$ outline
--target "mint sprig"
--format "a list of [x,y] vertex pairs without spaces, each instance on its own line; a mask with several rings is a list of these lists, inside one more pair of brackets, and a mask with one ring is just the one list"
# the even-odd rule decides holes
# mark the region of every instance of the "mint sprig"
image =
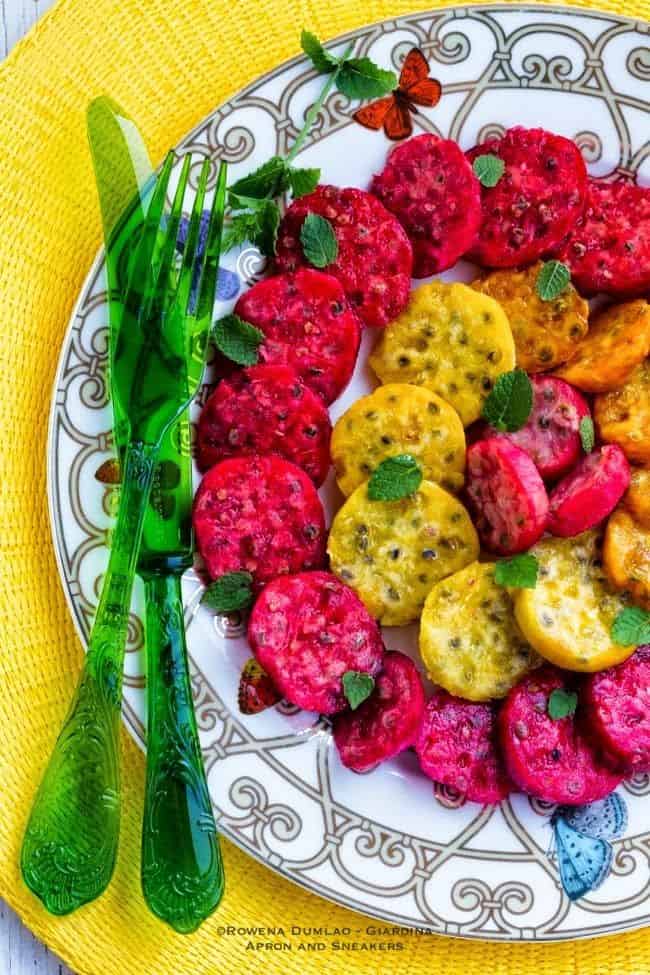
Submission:
[[557,260],[552,260],[544,263],[539,272],[536,281],[536,291],[541,300],[546,302],[555,300],[561,294],[565,291],[569,284],[571,279],[570,270],[565,264]]
[[582,448],[585,454],[589,454],[593,451],[595,443],[595,432],[593,420],[590,416],[584,416],[579,423],[579,432]]
[[214,345],[228,358],[239,365],[246,366],[254,365],[258,360],[258,348],[265,338],[264,333],[232,312],[218,320],[213,326],[211,336]]
[[351,709],[356,710],[371,694],[375,686],[375,681],[373,677],[366,673],[355,671],[346,671],[342,677],[343,693]]
[[499,585],[512,588],[536,588],[539,566],[537,558],[532,553],[522,553],[507,559],[498,560],[495,565],[494,576],[495,582]]
[[326,218],[314,213],[309,213],[306,217],[301,228],[300,239],[305,259],[313,266],[320,269],[325,268],[336,260],[338,253],[338,243],[332,225]]
[[611,636],[614,642],[622,646],[638,646],[650,643],[650,613],[638,607],[626,607],[617,614],[611,628]]
[[412,494],[418,489],[423,477],[421,469],[415,458],[407,453],[388,458],[381,462],[373,472],[368,483],[368,498],[373,501],[388,501],[399,500]]
[[499,157],[491,153],[487,153],[475,157],[472,166],[474,173],[482,185],[487,188],[491,188],[495,187],[503,175],[505,168],[505,162]]
[[251,604],[253,599],[252,588],[252,577],[250,573],[243,571],[234,571],[222,575],[208,586],[201,597],[201,603],[221,614],[225,614],[245,609]]
[[348,45],[341,58],[331,54],[312,33],[303,30],[301,37],[302,48],[319,74],[328,75],[318,97],[306,114],[303,125],[286,157],[273,156],[255,170],[235,182],[229,189],[229,219],[225,227],[222,244],[222,253],[249,241],[269,258],[275,253],[280,212],[276,198],[289,191],[294,199],[314,191],[320,179],[320,170],[316,168],[296,168],[292,164],[305,141],[333,86],[350,98],[369,98],[386,94],[396,87],[397,79],[394,72],[381,69],[368,58],[351,58],[353,44]]
[[319,74],[335,74],[334,84],[341,93],[352,99],[362,99],[378,97],[388,94],[397,87],[398,81],[396,74],[391,70],[380,69],[369,57],[357,58],[350,58],[347,51],[342,58],[338,58],[326,49],[312,33],[303,30],[301,37],[301,47]]
[[314,34],[304,29],[301,31],[301,47],[303,51],[311,61],[315,69],[320,73],[328,73],[334,71],[338,63],[338,59],[325,48]]
[[577,693],[556,688],[551,693],[548,699],[547,706],[547,712],[550,718],[554,720],[560,720],[564,718],[573,716],[576,710],[578,699]]
[[520,369],[515,369],[498,376],[494,386],[483,405],[482,416],[493,428],[501,432],[513,432],[518,430],[526,424],[532,410],[533,394],[532,385],[526,372]]

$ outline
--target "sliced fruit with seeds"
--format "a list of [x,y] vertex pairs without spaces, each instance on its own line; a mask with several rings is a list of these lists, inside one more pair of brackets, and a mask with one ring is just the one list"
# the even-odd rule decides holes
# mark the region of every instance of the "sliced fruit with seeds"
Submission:
[[355,590],[373,616],[386,626],[406,625],[419,617],[426,597],[433,584],[474,561],[478,554],[478,539],[467,510],[456,498],[432,482],[423,481],[414,494],[397,501],[373,501],[369,499],[366,483],[357,488],[338,511],[331,526],[328,547],[332,571]]
[[438,483],[454,493],[463,486],[465,461],[465,438],[462,424],[455,410],[444,400],[426,388],[400,383],[391,383],[356,401],[336,422],[331,439],[331,454],[340,490],[347,496],[367,479],[380,463],[392,455],[409,454],[419,462],[425,479]]
[[530,456],[543,479],[555,479],[568,471],[581,457],[580,423],[585,417],[590,418],[589,406],[581,394],[567,383],[553,376],[533,375],[530,379],[533,391],[533,404],[529,419],[523,427],[513,433],[500,433],[487,426],[482,432],[483,436],[503,437],[523,450]]
[[625,383],[633,371],[646,357],[650,351],[650,304],[643,299],[622,304],[612,305],[595,315],[591,321],[588,333],[577,346],[575,354],[567,364],[557,371],[557,375],[586,392],[601,393],[616,389]]
[[629,485],[630,477],[629,465],[621,449],[615,445],[604,445],[583,457],[573,470],[556,485],[550,495],[547,528],[552,534],[563,537],[575,536],[601,523],[614,509]]
[[549,702],[555,691],[573,691],[573,686],[563,674],[550,666],[525,677],[510,693],[499,714],[499,737],[508,774],[522,790],[544,801],[572,805],[581,805],[601,799],[613,791],[621,781],[621,776],[609,768],[582,728],[578,716],[569,708],[563,708],[564,717],[553,717]]
[[515,619],[512,596],[506,589],[496,583],[494,577],[494,563],[475,563],[434,585],[426,599],[420,625],[419,649],[430,679],[452,694],[474,701],[482,701],[504,697],[515,683],[529,670],[540,663],[540,659],[523,636]]
[[650,772],[650,646],[642,646],[623,663],[589,677],[582,692],[585,716],[589,729],[605,752],[614,759],[626,775]]
[[650,468],[644,467],[632,467],[630,484],[627,491],[622,500],[623,507],[628,510],[639,525],[645,529],[650,530]]
[[492,437],[475,442],[467,450],[466,493],[481,541],[489,551],[504,555],[510,555],[525,551],[540,538],[545,528],[548,512],[548,497],[540,474],[528,454],[504,437]]
[[571,539],[545,538],[531,550],[539,562],[538,580],[535,589],[521,589],[514,592],[515,615],[524,636],[539,654],[558,666],[569,670],[593,672],[615,664],[627,658],[634,648],[615,644],[610,633],[613,621],[626,604],[626,600],[611,588],[602,565],[600,533],[593,530]]
[[356,710],[342,711],[333,718],[333,738],[343,765],[357,772],[364,772],[393,757],[414,744],[424,711],[425,697],[421,678],[413,661],[405,655],[396,651],[390,651],[384,655],[381,672],[376,676],[374,692]]
[[571,284],[552,301],[543,301],[537,292],[536,282],[543,263],[539,262],[522,269],[506,269],[493,271],[472,282],[473,288],[492,297],[501,304],[508,318],[515,343],[517,365],[532,373],[548,371],[556,368],[571,359],[577,350],[580,339],[586,335],[588,328],[589,305]]
[[502,761],[496,733],[496,707],[492,704],[468,702],[450,695],[442,689],[436,688],[428,702],[416,743],[416,750],[422,771],[431,779],[459,792],[471,801],[483,804],[495,804],[506,798],[513,788]]
[[450,403],[459,414],[465,427],[479,418],[485,400],[499,375],[513,369],[515,356],[513,339],[506,315],[497,302],[461,283],[432,282],[421,286],[412,293],[408,307],[383,333],[368,362],[382,383],[410,383],[427,387]]
[[629,461],[644,464],[650,464],[650,358],[636,368],[621,388],[595,397],[594,406],[594,418],[599,436],[605,441],[619,445]]
[[384,652],[379,628],[353,591],[329,572],[316,571],[277,578],[266,586],[254,606],[249,622],[248,635],[251,648],[256,658],[285,698],[297,706],[324,714],[332,714],[347,707],[342,678],[350,670],[375,676],[380,672]]
[[616,589],[628,592],[635,603],[645,609],[650,611],[650,529],[643,528],[624,508],[618,508],[609,519],[606,528],[603,549],[604,568],[611,583]]

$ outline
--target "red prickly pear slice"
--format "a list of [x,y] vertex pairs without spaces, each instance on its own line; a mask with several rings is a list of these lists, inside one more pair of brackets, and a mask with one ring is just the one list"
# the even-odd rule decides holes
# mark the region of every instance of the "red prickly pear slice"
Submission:
[[222,380],[208,399],[199,418],[197,438],[197,462],[204,471],[227,457],[246,454],[276,454],[294,463],[305,471],[317,487],[324,482],[329,466],[329,444],[331,429],[328,411],[321,397],[303,384],[293,369],[285,366],[258,365],[237,372],[232,377]]
[[487,426],[485,435],[503,437],[523,450],[530,456],[543,479],[555,479],[563,475],[580,459],[582,451],[579,429],[580,421],[591,414],[584,396],[566,382],[553,376],[533,375],[530,379],[533,390],[533,406],[527,423],[520,429],[511,433],[500,433]]
[[458,791],[470,800],[485,804],[496,803],[507,797],[512,790],[512,785],[502,764],[496,739],[496,708],[490,703],[473,703],[453,696],[441,689],[436,689],[427,704],[416,743],[416,750],[423,773],[438,783]]
[[398,219],[408,235],[413,247],[414,261],[413,276],[419,278],[438,273],[452,266],[473,244],[482,219],[480,185],[468,161],[456,142],[439,138],[431,134],[422,134],[408,140],[392,150],[381,173],[374,176],[370,189]]
[[402,226],[375,196],[360,189],[321,185],[315,191],[292,202],[283,218],[278,231],[276,265],[280,271],[293,271],[306,264],[301,239],[302,224],[309,213],[317,214],[330,222],[337,240],[338,252],[336,259],[325,270],[340,281],[350,305],[365,325],[383,327],[399,315],[408,303],[413,259],[411,244]]
[[504,438],[498,436],[478,441],[470,446],[467,453],[466,491],[482,543],[492,552],[507,555],[525,551],[538,541],[545,529],[548,511],[548,497],[542,480],[531,458],[519,447]]
[[413,661],[408,656],[396,651],[385,653],[382,670],[376,679],[376,685],[371,695],[356,710],[340,712],[333,720],[333,737],[343,765],[357,772],[367,771],[414,744],[424,711],[425,699],[422,681]]
[[346,671],[355,671],[376,676],[382,667],[383,646],[379,628],[355,593],[330,573],[318,571],[280,577],[267,585],[256,602],[249,621],[249,640],[252,651],[277,688],[288,701],[300,707],[325,714],[333,714],[347,706],[341,679]]
[[650,646],[640,646],[635,653],[621,664],[592,675],[587,679],[583,694],[586,720],[595,738],[612,757],[626,774],[650,771]]
[[612,512],[630,484],[630,468],[623,452],[617,445],[606,445],[585,456],[579,464],[554,487],[549,500],[548,530],[556,536],[565,537],[575,536],[597,525]]
[[587,170],[580,151],[571,140],[539,128],[529,129],[517,126],[506,131],[503,136],[490,139],[468,151],[468,158],[472,163],[479,156],[489,154],[498,156],[504,162],[504,172],[494,187],[482,187],[482,223],[473,253],[478,263],[486,266],[507,267],[530,264],[556,247],[574,226],[583,209],[587,186]]
[[320,567],[324,562],[326,537],[324,511],[315,487],[304,471],[282,458],[271,456],[251,455],[227,459],[214,466],[204,477],[194,500],[193,519],[198,548],[211,578],[215,579],[229,572],[246,571],[251,573],[257,588],[279,575]]
[[581,805],[603,798],[614,790],[623,776],[612,771],[587,736],[576,715],[554,718],[549,715],[549,699],[554,691],[571,692],[573,687],[562,672],[550,666],[529,675],[512,689],[501,710],[499,717],[500,740],[506,767],[511,778],[522,790],[545,801],[573,805]]

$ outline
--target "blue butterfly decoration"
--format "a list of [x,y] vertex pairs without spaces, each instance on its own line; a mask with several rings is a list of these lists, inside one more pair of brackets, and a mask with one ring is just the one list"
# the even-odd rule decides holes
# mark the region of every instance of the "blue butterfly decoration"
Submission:
[[[613,848],[609,841],[624,834],[628,821],[627,809],[624,799],[617,793],[613,793],[604,799],[582,806],[561,806],[556,809],[551,818],[560,877],[563,889],[571,900],[576,900],[600,886],[609,874],[613,857]],[[549,854],[553,855],[553,840]]]

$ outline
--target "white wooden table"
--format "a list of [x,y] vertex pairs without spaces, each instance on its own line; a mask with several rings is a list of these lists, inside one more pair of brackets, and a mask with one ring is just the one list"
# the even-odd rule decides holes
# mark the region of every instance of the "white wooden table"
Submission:
[[[0,975],[72,975],[69,969],[31,934],[7,905],[0,901]],[[0,61],[4,58],[14,45],[29,29],[55,0],[0,0]]]

